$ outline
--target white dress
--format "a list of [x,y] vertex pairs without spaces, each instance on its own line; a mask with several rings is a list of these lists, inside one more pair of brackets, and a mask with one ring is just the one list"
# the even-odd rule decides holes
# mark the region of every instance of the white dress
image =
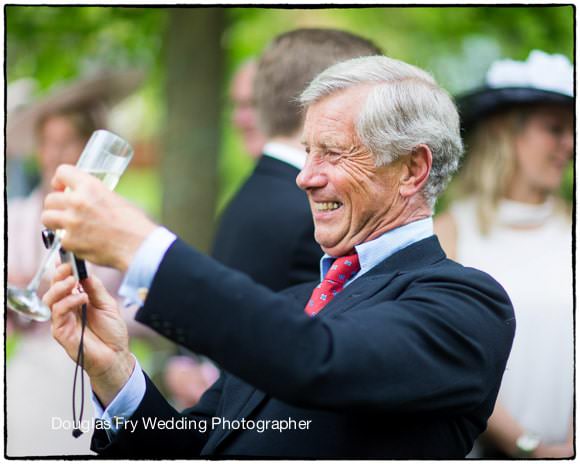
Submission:
[[[538,206],[504,200],[500,203],[496,224],[486,237],[479,233],[474,200],[456,202],[450,210],[457,224],[457,261],[465,265],[478,268],[492,275],[507,291],[513,303],[516,316],[516,331],[513,346],[503,378],[498,399],[525,430],[538,434],[545,443],[561,443],[566,441],[573,410],[573,299],[572,276],[572,220],[557,212],[552,201]],[[517,229],[513,226],[529,226],[524,229]]]

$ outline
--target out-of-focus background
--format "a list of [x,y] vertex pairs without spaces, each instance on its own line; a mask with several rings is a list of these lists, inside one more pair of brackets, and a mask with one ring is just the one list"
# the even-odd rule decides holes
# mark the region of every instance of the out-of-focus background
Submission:
[[[227,93],[234,71],[247,60],[258,57],[266,44],[277,34],[299,27],[330,27],[351,31],[371,39],[390,56],[414,64],[431,72],[439,82],[454,95],[482,84],[486,70],[493,61],[504,56],[524,61],[532,48],[573,57],[574,12],[572,6],[470,7],[386,7],[317,9],[130,7],[90,6],[6,6],[6,76],[8,85],[23,81],[28,92],[19,105],[33,104],[73,81],[86,78],[104,70],[140,69],[145,73],[143,85],[113,109],[109,119],[111,129],[130,141],[137,151],[133,161],[117,188],[118,192],[143,208],[154,218],[200,249],[208,250],[212,240],[216,218],[251,170],[255,161],[244,150],[240,136],[231,125],[232,107]],[[25,196],[35,188],[40,179],[37,158],[32,148],[29,152],[7,153],[7,199]],[[146,369],[162,362],[163,356],[145,342],[136,341],[131,347]],[[7,363],[22,341],[17,331],[7,336]],[[571,166],[564,177],[563,193],[571,201],[573,170]],[[444,209],[449,199],[449,193],[438,202],[438,210]]]
[[[79,78],[99,69],[136,67],[146,70],[146,80],[141,89],[114,109],[112,126],[136,146],[136,157],[118,187],[119,192],[141,205],[155,217],[202,249],[212,240],[213,219],[251,170],[254,161],[244,153],[239,137],[232,128],[226,90],[234,70],[248,58],[257,56],[270,39],[282,32],[298,27],[335,27],[359,33],[375,41],[390,56],[415,64],[432,72],[441,84],[454,94],[480,83],[490,63],[501,56],[524,60],[533,48],[573,57],[573,10],[571,6],[473,7],[409,7],[306,9],[236,8],[167,8],[6,6],[7,57],[6,67],[8,84],[22,78],[34,78],[37,84],[35,96],[40,97],[63,82]],[[22,169],[11,170],[14,161],[9,159],[7,183],[8,197],[27,194],[38,176],[34,157],[21,154]]]

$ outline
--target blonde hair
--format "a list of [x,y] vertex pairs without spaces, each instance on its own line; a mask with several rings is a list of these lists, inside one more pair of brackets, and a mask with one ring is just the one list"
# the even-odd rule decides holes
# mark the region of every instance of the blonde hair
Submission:
[[521,109],[516,109],[494,115],[478,123],[474,130],[466,137],[466,154],[465,161],[458,176],[458,189],[461,196],[474,196],[476,203],[476,212],[479,228],[482,234],[486,235],[493,224],[500,199],[505,195],[509,182],[516,170],[515,144],[515,137],[522,128],[525,116]]

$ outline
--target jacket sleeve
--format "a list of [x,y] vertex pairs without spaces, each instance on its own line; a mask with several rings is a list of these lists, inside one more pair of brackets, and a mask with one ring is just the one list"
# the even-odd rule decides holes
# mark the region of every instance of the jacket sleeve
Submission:
[[135,413],[125,423],[111,441],[105,429],[95,427],[95,432],[92,438],[91,449],[103,457],[128,458],[145,458],[149,459],[162,458],[190,458],[199,455],[208,437],[211,427],[211,421],[217,409],[224,381],[224,374],[206,391],[197,405],[180,413],[173,408],[163,397],[146,374],[146,393]]
[[510,300],[501,287],[486,274],[457,266],[455,271],[412,278],[396,300],[388,302],[374,294],[351,310],[330,318],[306,316],[298,302],[287,295],[274,293],[177,241],[168,251],[157,273],[145,305],[136,318],[180,344],[211,358],[226,370],[266,393],[294,405],[335,410],[374,412],[399,410],[407,412],[449,410],[459,412],[475,408],[497,391],[515,330]]

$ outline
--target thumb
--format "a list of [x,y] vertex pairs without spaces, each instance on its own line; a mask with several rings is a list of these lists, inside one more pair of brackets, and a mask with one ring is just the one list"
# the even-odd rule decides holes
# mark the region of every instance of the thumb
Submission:
[[116,308],[116,301],[107,291],[99,278],[93,275],[92,275],[81,281],[81,284],[84,290],[87,294],[92,305],[101,309],[105,309],[110,307],[114,309]]

